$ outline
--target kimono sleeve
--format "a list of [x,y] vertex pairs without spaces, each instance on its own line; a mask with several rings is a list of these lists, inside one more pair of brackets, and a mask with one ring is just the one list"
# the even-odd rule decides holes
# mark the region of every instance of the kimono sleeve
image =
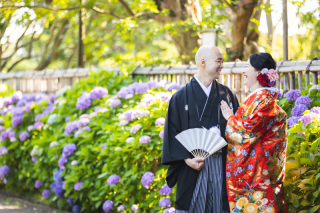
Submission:
[[179,96],[176,95],[177,93],[171,98],[169,105],[168,110],[165,121],[164,130],[163,144],[162,155],[162,164],[165,165],[170,165],[178,163],[182,161],[184,164],[183,160],[191,157],[191,155],[184,147],[175,137],[178,134],[182,131],[181,126],[181,122],[179,108]]
[[225,135],[228,140],[231,144],[245,144],[247,143],[252,144],[258,140],[262,137],[264,132],[270,127],[271,128],[273,117],[274,119],[274,113],[272,113],[275,105],[274,99],[273,98],[260,95],[257,95],[255,99],[250,103],[245,106],[240,107],[239,110],[242,110],[243,112],[238,111],[236,115],[229,117],[226,129]]

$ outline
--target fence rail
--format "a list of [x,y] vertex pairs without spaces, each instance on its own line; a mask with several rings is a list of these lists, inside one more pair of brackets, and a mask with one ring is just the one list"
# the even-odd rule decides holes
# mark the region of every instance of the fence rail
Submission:
[[[95,69],[84,68],[80,69],[35,71],[17,72],[8,73],[4,74],[0,74],[0,81],[5,82],[14,89],[27,93],[43,92],[52,93],[68,85],[72,86],[77,81],[82,78],[86,78],[89,74],[90,70],[95,71]],[[318,71],[320,71],[320,60],[314,60],[312,61],[293,61],[277,62],[277,70],[280,75],[280,77],[276,84],[277,88],[285,92],[290,89],[297,89],[302,90],[307,87],[312,82],[313,85],[318,85]],[[137,67],[132,71],[132,75],[144,75],[155,81],[166,80],[174,82],[183,85],[187,83],[197,71],[196,66],[182,65],[183,66],[165,67]],[[243,85],[243,76],[242,72],[245,66],[246,62],[226,62],[219,78],[219,82],[231,88],[242,102],[248,94],[250,92],[247,87]],[[110,70],[121,71],[118,69],[108,69]]]

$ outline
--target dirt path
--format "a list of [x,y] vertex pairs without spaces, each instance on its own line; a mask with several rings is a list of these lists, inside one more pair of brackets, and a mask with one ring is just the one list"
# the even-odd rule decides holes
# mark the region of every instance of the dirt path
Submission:
[[0,194],[0,213],[70,213],[66,211],[60,211],[56,209],[53,209],[49,207],[43,205],[32,203],[28,201],[23,200],[19,198],[9,196]]

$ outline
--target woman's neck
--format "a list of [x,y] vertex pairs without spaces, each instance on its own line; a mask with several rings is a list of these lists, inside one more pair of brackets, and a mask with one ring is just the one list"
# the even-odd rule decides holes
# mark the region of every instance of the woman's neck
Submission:
[[255,84],[250,87],[250,91],[252,92],[260,88],[263,88],[263,86],[258,83],[256,84]]

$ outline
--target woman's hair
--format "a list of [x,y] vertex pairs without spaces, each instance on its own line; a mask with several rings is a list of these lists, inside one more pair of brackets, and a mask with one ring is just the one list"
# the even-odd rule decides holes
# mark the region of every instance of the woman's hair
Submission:
[[254,67],[256,71],[259,71],[263,69],[263,68],[272,69],[276,69],[276,63],[275,61],[269,53],[261,53],[257,54],[252,54],[250,57],[250,64]]

